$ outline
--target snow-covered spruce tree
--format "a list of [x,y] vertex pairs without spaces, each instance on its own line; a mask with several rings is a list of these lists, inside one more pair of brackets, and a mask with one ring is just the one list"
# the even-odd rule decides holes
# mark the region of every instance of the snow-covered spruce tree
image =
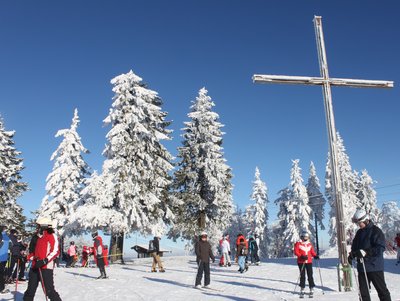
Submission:
[[282,189],[277,193],[281,196],[273,202],[279,206],[279,210],[277,214],[277,221],[272,228],[272,234],[271,236],[272,240],[269,248],[269,252],[270,256],[281,258],[286,251],[284,248],[284,242],[283,233],[287,227],[287,221],[288,223],[287,217],[289,213],[288,209],[290,204],[291,197],[291,193],[290,188],[286,187]]
[[24,224],[26,219],[21,206],[17,204],[16,199],[29,189],[27,183],[21,181],[22,178],[21,173],[24,168],[23,165],[23,159],[19,157],[22,153],[16,150],[14,140],[15,131],[6,131],[3,122],[0,116],[0,180],[1,184],[0,189],[0,219],[1,223],[11,228],[17,229],[24,234],[25,228]]
[[283,238],[284,242],[283,246],[282,255],[284,257],[293,256],[293,246],[300,238],[300,233],[303,231],[307,231],[312,235],[310,220],[310,216],[312,211],[308,204],[308,197],[306,188],[303,184],[303,180],[301,174],[301,170],[299,166],[299,159],[292,160],[291,178],[290,187],[290,200],[287,209],[286,224],[286,228],[283,232]]
[[229,225],[233,210],[232,195],[231,170],[223,156],[222,137],[223,133],[220,129],[224,126],[218,121],[219,115],[211,110],[214,105],[205,88],[202,88],[191,106],[191,112],[187,115],[191,120],[185,123],[182,146],[178,148],[178,155],[180,159],[177,170],[174,174],[174,195],[177,204],[182,204],[177,207],[175,224],[170,233],[171,237],[175,238],[191,239],[202,230],[209,232],[211,242],[215,244]]
[[395,239],[396,233],[400,233],[400,209],[398,206],[396,201],[385,202],[382,206],[381,211],[378,217],[378,221],[381,225],[381,228],[384,234],[385,234],[386,240],[391,242]]
[[[357,174],[352,170],[348,156],[341,137],[337,132],[337,152],[339,172],[339,177],[341,180],[342,188],[343,220],[346,232],[346,241],[350,244],[358,227],[352,223],[351,219],[358,206],[359,207],[361,206],[356,194],[356,184]],[[330,240],[330,246],[332,247],[337,246],[336,214],[336,206],[332,184],[331,177],[332,179],[332,171],[329,152],[326,166],[325,183],[325,194],[331,209],[329,214],[330,220],[329,230]]]
[[123,260],[121,255],[123,251],[123,236],[132,232],[138,232],[143,235],[156,234],[163,234],[164,223],[174,218],[169,208],[168,193],[171,181],[169,173],[173,167],[171,162],[173,158],[161,142],[170,139],[171,130],[166,129],[170,123],[166,119],[167,113],[161,110],[162,100],[155,91],[149,89],[140,77],[129,71],[128,73],[120,75],[111,80],[114,94],[113,103],[108,115],[103,122],[112,127],[106,136],[108,141],[103,153],[106,158],[103,164],[102,173],[93,185],[101,183],[101,187],[92,201],[85,205],[87,214],[81,221],[83,227],[93,229],[101,229],[112,232],[111,251],[113,260]]
[[53,171],[47,176],[46,183],[46,194],[42,201],[38,216],[50,217],[53,221],[57,223],[57,227],[61,236],[69,236],[80,233],[82,229],[70,227],[71,223],[75,218],[76,207],[80,199],[80,194],[85,185],[85,181],[86,177],[90,176],[90,170],[88,165],[83,158],[83,154],[87,154],[88,150],[83,145],[77,130],[80,121],[77,108],[75,109],[70,129],[59,130],[54,137],[63,137],[63,139],[55,151],[52,155],[50,160],[54,162]]
[[324,215],[324,208],[326,201],[323,195],[320,190],[320,184],[319,179],[317,176],[315,167],[312,161],[310,164],[309,176],[306,188],[307,188],[307,192],[309,199],[309,205],[312,210],[312,219],[315,220],[315,218],[321,229],[322,230],[326,229],[323,223]]
[[268,253],[267,247],[269,238],[267,225],[268,221],[268,212],[267,208],[268,200],[267,187],[265,183],[261,180],[260,176],[260,172],[257,166],[255,172],[255,179],[253,183],[253,189],[252,194],[250,199],[254,201],[253,208],[253,219],[252,217],[253,226],[252,224],[253,233],[258,235],[260,239],[259,246],[260,252],[263,257],[266,257]]
[[377,201],[376,192],[373,187],[375,183],[370,176],[365,168],[361,173],[356,179],[356,195],[359,201],[359,207],[364,209],[370,214],[370,218],[375,222],[378,222],[377,218],[379,214],[379,210],[377,206]]

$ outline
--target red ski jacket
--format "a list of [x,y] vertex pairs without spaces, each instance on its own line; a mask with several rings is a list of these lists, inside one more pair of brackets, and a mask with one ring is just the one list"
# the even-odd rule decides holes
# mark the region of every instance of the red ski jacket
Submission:
[[[312,258],[317,255],[311,242],[307,241],[297,241],[294,247],[294,253],[296,257],[297,255],[297,263],[303,264],[304,263],[312,263]],[[303,255],[307,256],[307,260],[301,259],[301,255],[302,257]]]
[[99,236],[98,236],[94,238],[94,242],[93,247],[94,258],[97,265],[97,255],[104,256],[104,247],[102,242],[102,238]]
[[58,240],[55,233],[50,234],[44,229],[43,235],[38,237],[35,248],[34,255],[34,259],[32,263],[32,267],[34,268],[37,260],[42,260],[47,258],[48,262],[46,266],[45,264],[41,269],[54,269],[54,259],[56,259],[59,254],[59,245]]

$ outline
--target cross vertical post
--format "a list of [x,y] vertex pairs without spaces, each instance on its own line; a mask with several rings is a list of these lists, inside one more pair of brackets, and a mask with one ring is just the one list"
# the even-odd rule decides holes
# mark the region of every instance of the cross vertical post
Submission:
[[[331,160],[330,163],[332,171],[332,184],[334,195],[334,199],[336,206],[336,224],[339,261],[343,272],[343,284],[345,291],[350,291],[351,287],[351,274],[349,265],[347,261],[346,236],[343,208],[342,195],[342,184],[339,172],[337,154],[336,133],[332,103],[331,86],[365,87],[376,88],[393,88],[393,81],[366,80],[356,79],[334,78],[329,78],[328,66],[325,48],[324,39],[322,28],[322,18],[319,16],[314,16],[314,25],[318,52],[320,71],[321,77],[295,76],[273,75],[265,75],[255,74],[252,80],[256,83],[302,84],[305,85],[320,85],[323,89],[325,115],[327,127],[330,155]],[[339,290],[341,290],[340,279],[339,280]]]

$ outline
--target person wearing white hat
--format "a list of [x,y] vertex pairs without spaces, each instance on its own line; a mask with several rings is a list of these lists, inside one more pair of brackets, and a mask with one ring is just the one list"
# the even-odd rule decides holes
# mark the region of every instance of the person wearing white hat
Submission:
[[52,221],[46,217],[40,217],[36,220],[38,231],[37,236],[38,236],[32,257],[33,259],[31,268],[29,272],[29,278],[28,287],[24,294],[23,299],[25,301],[33,301],[39,283],[41,283],[44,293],[51,301],[62,301],[54,286],[54,276],[53,272],[55,265],[55,260],[60,253],[58,240],[54,231]]
[[357,258],[357,266],[359,287],[362,301],[371,301],[369,290],[370,284],[372,282],[378,293],[379,299],[382,301],[391,301],[390,293],[386,285],[384,277],[384,265],[383,254],[386,246],[385,237],[381,229],[372,223],[368,213],[363,209],[357,209],[353,216],[352,221],[359,226],[359,230],[357,231],[352,243],[351,250],[348,259],[350,266],[352,263],[353,259]]

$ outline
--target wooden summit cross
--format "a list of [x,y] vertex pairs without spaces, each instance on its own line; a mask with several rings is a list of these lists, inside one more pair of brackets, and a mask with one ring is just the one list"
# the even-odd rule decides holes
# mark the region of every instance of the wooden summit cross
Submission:
[[[343,271],[343,283],[345,291],[351,290],[351,275],[350,268],[347,261],[346,234],[343,219],[342,186],[340,176],[338,171],[337,158],[336,132],[332,105],[331,86],[365,87],[376,88],[393,88],[393,81],[367,80],[356,79],[334,78],[329,77],[327,60],[322,27],[322,21],[320,16],[314,16],[314,23],[317,46],[318,50],[319,62],[321,77],[292,76],[276,75],[265,75],[255,74],[252,80],[256,83],[301,84],[308,85],[318,85],[323,86],[324,104],[328,134],[330,152],[331,156],[332,182],[336,207],[336,217],[339,260]],[[341,289],[341,282],[339,278],[339,292]]]

